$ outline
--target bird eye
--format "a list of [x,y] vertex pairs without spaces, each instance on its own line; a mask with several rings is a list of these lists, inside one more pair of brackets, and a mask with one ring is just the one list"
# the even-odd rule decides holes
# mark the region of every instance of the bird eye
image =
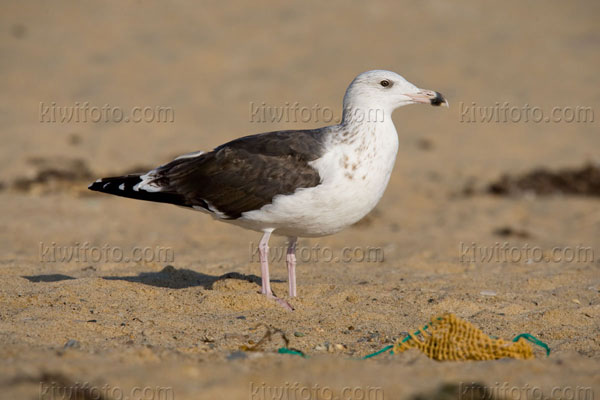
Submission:
[[391,84],[389,80],[383,80],[380,82],[381,86],[386,87],[390,86]]

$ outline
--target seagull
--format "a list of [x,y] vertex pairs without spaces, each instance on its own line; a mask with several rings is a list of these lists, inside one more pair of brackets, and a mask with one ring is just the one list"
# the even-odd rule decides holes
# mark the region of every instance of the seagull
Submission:
[[274,131],[242,137],[221,145],[210,151],[199,151],[179,156],[172,161],[148,172],[99,179],[88,187],[92,190],[134,199],[173,204],[210,214],[215,219],[262,233],[258,248],[261,267],[262,293],[289,310],[293,309],[289,303],[273,294],[270,284],[268,258],[268,242],[272,233],[288,237],[286,263],[288,271],[289,297],[297,297],[295,249],[298,237],[319,237],[333,234],[357,222],[371,211],[382,197],[391,175],[398,149],[398,137],[391,115],[396,108],[413,103],[448,106],[446,99],[438,92],[419,88],[394,72],[382,70],[372,70],[360,74],[350,84],[343,99],[343,113],[341,123],[319,129]]

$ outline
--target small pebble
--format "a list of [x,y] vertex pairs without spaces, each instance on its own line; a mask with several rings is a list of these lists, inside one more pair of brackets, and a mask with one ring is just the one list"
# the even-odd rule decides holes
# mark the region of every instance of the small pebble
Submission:
[[305,334],[301,332],[296,331],[295,333],[294,331],[294,336],[297,337],[301,337],[305,336]]
[[65,344],[63,348],[65,349],[70,348],[80,348],[80,344],[77,340],[71,339],[65,343]]
[[247,358],[247,354],[245,352],[241,351],[234,351],[227,356],[227,360],[230,360],[243,359]]

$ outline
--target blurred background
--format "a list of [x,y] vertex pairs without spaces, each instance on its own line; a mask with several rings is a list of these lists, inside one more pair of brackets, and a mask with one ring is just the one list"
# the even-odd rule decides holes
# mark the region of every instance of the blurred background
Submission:
[[[248,264],[247,243],[257,242],[257,235],[175,208],[86,193],[87,184],[99,177],[149,169],[185,152],[210,149],[233,138],[271,130],[320,127],[323,120],[255,120],[252,107],[294,105],[327,107],[339,118],[344,90],[356,75],[369,69],[392,69],[417,86],[442,92],[451,104],[449,109],[413,105],[394,112],[400,147],[394,174],[379,207],[358,226],[319,242],[338,248],[346,244],[380,246],[387,252],[383,265],[330,268],[309,263],[301,266],[298,279],[304,310],[288,317],[254,299],[255,285],[243,286],[238,298],[230,291],[201,290],[202,297],[219,299],[195,309],[197,292],[175,291],[191,309],[158,323],[169,338],[156,333],[151,342],[160,348],[178,348],[171,336],[206,335],[218,338],[209,359],[221,358],[236,346],[219,338],[233,326],[242,331],[257,321],[304,324],[306,330],[317,330],[316,313],[334,322],[316,337],[296,344],[307,351],[329,338],[338,317],[373,322],[366,330],[379,330],[391,337],[428,319],[436,309],[476,314],[479,308],[501,307],[467,297],[484,289],[529,293],[521,308],[501,311],[512,317],[496,335],[506,336],[529,329],[520,325],[532,306],[558,288],[569,288],[555,300],[566,307],[548,320],[540,315],[533,333],[546,332],[554,346],[598,359],[590,320],[571,319],[573,298],[585,292],[588,315],[598,316],[598,263],[537,269],[522,265],[514,270],[498,267],[470,270],[458,260],[460,243],[493,243],[507,238],[544,247],[584,244],[600,251],[600,210],[591,190],[583,196],[490,196],[487,188],[504,174],[519,176],[540,167],[552,172],[591,165],[586,187],[599,187],[596,163],[600,162],[600,76],[600,3],[596,1],[519,1],[485,2],[458,0],[283,2],[245,1],[8,1],[0,4],[0,196],[4,205],[0,214],[6,309],[17,315],[26,306],[16,300],[18,293],[37,293],[52,304],[56,291],[66,290],[74,299],[92,292],[100,304],[114,295],[125,309],[137,300],[170,316],[161,301],[166,289],[150,284],[153,295],[136,300],[120,293],[147,286],[118,280],[85,280],[98,276],[122,277],[161,271],[167,264],[102,264],[85,271],[82,265],[40,263],[39,243],[111,243],[122,246],[162,244],[176,249],[175,271],[192,270],[213,277],[232,271],[249,275],[258,274],[257,264]],[[27,322],[4,322],[0,331],[15,350],[4,350],[21,365],[18,348],[39,366],[47,345],[61,348],[66,340],[76,338],[84,348],[106,355],[115,351],[105,330],[88,331],[71,326],[69,314],[39,306]],[[60,115],[85,106],[120,110],[129,117],[134,109],[169,109],[166,121],[153,114],[145,121],[91,120],[61,119]],[[381,292],[383,284],[415,288],[380,308],[354,308],[334,317],[324,303],[348,308],[346,291],[370,298]],[[60,281],[44,288],[20,277],[58,273],[75,279],[65,289]],[[525,107],[537,107],[544,115],[540,122],[526,121]],[[421,289],[449,295],[443,302],[419,303],[436,294],[418,295]],[[95,371],[118,380],[135,372],[115,373],[108,364]],[[146,373],[176,378],[180,370],[149,369]],[[491,329],[499,324],[485,312],[477,322]],[[283,292],[286,275],[282,266],[276,266],[274,274]],[[241,309],[249,321],[224,322]],[[510,114],[489,119],[481,113],[501,112],[505,104]],[[559,110],[584,109],[574,120]],[[564,342],[564,324],[571,326],[572,341]],[[3,371],[18,377],[20,369],[13,365]],[[140,352],[140,360],[165,358]],[[357,343],[356,355],[373,349]],[[212,372],[228,376],[227,365]],[[334,374],[335,367],[326,363],[322,370]],[[391,313],[390,303],[406,312]],[[181,393],[198,393],[187,387]]]
[[[349,82],[359,73],[371,69],[388,69],[399,73],[418,86],[438,90],[450,99],[450,111],[413,107],[396,111],[395,118],[401,141],[400,169],[404,153],[414,153],[414,143],[423,137],[435,142],[437,156],[432,161],[446,166],[437,172],[452,180],[474,171],[495,176],[508,165],[516,170],[535,165],[561,166],[597,159],[598,123],[461,123],[461,103],[488,106],[506,102],[518,107],[527,104],[549,111],[554,106],[589,106],[597,110],[600,101],[598,89],[599,34],[596,24],[600,6],[595,1],[505,2],[490,5],[467,1],[449,3],[441,1],[292,3],[280,5],[260,1],[247,3],[189,2],[118,1],[100,2],[3,2],[1,17],[3,30],[2,45],[2,138],[1,177],[6,181],[22,173],[27,157],[57,155],[84,158],[94,172],[156,162],[182,152],[213,147],[238,136],[275,129],[320,126],[319,122],[299,123],[250,123],[250,103],[280,105],[284,102],[328,106],[339,116],[342,97]],[[134,107],[170,106],[175,112],[174,123],[40,123],[40,103],[70,106],[88,101],[91,106],[115,106],[127,111]],[[427,158],[410,172],[426,171],[432,164]]]
[[[434,0],[395,2],[346,2],[273,4],[268,2],[215,3],[133,1],[81,2],[2,2],[2,39],[0,125],[3,142],[0,160],[0,180],[4,187],[39,193],[57,192],[45,181],[73,179],[80,190],[90,178],[147,170],[186,152],[209,149],[239,136],[279,129],[312,128],[325,125],[317,113],[306,119],[260,117],[259,107],[314,106],[330,109],[335,121],[341,114],[342,98],[347,85],[358,73],[372,69],[388,69],[399,73],[417,86],[437,90],[449,98],[450,110],[418,106],[404,107],[393,114],[401,142],[395,171],[381,207],[399,218],[394,221],[408,233],[406,250],[430,248],[432,243],[413,238],[412,231],[424,224],[403,210],[421,208],[424,215],[440,211],[433,224],[450,219],[442,207],[449,195],[481,189],[505,173],[524,174],[535,168],[580,168],[586,163],[597,163],[600,140],[598,74],[600,31],[596,28],[600,7],[595,1],[504,2],[490,5],[467,1],[452,3]],[[158,215],[180,215],[180,210],[146,206]],[[138,204],[99,197],[117,207],[139,208]],[[562,122],[553,122],[555,107]],[[584,111],[562,114],[562,108]],[[523,108],[538,108],[535,115]],[[148,118],[140,112],[149,108]],[[529,206],[539,210],[540,202]]]

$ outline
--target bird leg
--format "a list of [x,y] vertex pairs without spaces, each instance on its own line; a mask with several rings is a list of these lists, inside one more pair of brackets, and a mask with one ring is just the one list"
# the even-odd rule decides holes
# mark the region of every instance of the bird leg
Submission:
[[269,270],[268,263],[268,252],[269,254],[268,242],[272,231],[265,231],[259,243],[259,256],[261,264],[261,268],[262,286],[261,293],[266,295],[270,299],[274,300],[280,305],[288,310],[292,311],[293,307],[289,303],[282,299],[277,298],[272,292],[270,284]]
[[268,254],[269,252],[268,243],[271,233],[270,231],[266,231],[261,239],[259,243],[259,255],[261,266],[262,289],[261,292],[263,294],[272,295],[272,291],[270,286],[270,282],[268,260]]
[[286,262],[288,271],[289,297],[297,297],[296,282],[296,258],[295,254],[297,239],[297,237],[288,237],[289,242],[286,257]]

